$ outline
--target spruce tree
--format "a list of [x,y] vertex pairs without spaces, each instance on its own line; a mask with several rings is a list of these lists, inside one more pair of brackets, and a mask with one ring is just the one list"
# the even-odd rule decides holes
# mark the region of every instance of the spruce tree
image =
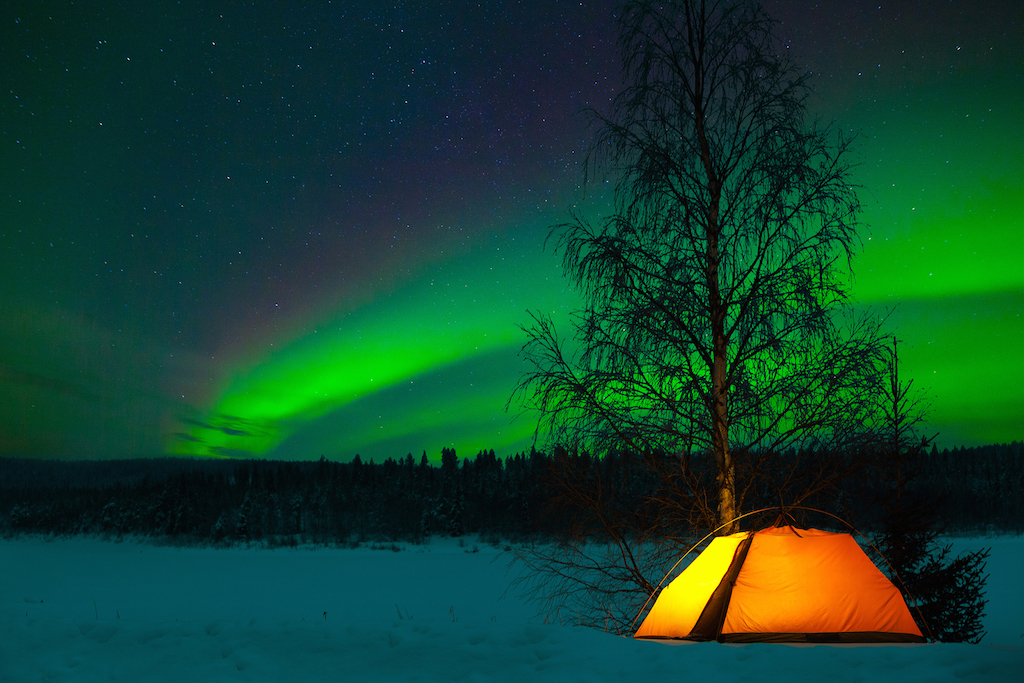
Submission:
[[883,485],[881,489],[882,518],[875,544],[894,580],[903,590],[919,627],[926,637],[943,642],[979,642],[984,635],[981,622],[985,605],[984,590],[987,579],[984,569],[990,549],[966,552],[951,559],[951,544],[940,545],[938,540],[942,530],[939,525],[936,499],[916,486],[931,440],[915,434],[921,418],[916,409],[917,402],[911,392],[912,381],[900,382],[897,342],[893,338],[893,346],[887,362],[886,419],[879,432],[876,470]]

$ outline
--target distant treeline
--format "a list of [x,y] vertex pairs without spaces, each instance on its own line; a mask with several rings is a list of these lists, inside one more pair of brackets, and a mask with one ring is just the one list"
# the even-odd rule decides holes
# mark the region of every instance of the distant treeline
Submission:
[[411,454],[400,460],[389,459],[380,464],[364,463],[358,456],[351,462],[289,462],[252,460],[168,459],[68,462],[0,458],[0,529],[10,532],[165,536],[202,542],[337,543],[366,540],[419,540],[435,534],[458,536],[471,532],[510,538],[545,529],[535,515],[541,503],[538,493],[547,458],[535,451],[501,460],[491,450],[460,462],[453,448],[443,450],[441,467],[429,465],[425,452],[417,463]]
[[[275,545],[307,542],[332,544],[365,541],[421,541],[433,535],[461,536],[467,532],[505,539],[558,533],[560,517],[548,509],[553,493],[547,486],[550,458],[536,449],[501,460],[492,450],[459,461],[453,449],[443,449],[441,467],[430,465],[425,452],[418,461],[411,455],[382,463],[317,461],[302,462],[218,460],[174,458],[68,462],[0,457],[0,533],[143,535],[187,543],[263,542]],[[914,487],[938,503],[939,520],[948,533],[1024,532],[1024,446],[1017,443],[929,452]],[[597,458],[557,453],[584,463],[640,501],[651,483],[622,454]],[[870,485],[844,491],[846,509],[869,510]]]
[[1008,444],[938,450],[934,448],[923,460],[918,489],[936,500],[941,523],[950,531],[959,532],[986,531],[1024,533],[1024,444],[1016,441]]

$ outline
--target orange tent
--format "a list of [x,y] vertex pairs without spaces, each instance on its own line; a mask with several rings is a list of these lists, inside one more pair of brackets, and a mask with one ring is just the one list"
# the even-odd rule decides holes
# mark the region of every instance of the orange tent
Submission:
[[649,639],[681,639],[728,642],[925,642],[899,591],[870,560],[850,534],[779,526],[755,532],[742,532],[717,538],[675,579],[665,588],[633,637]]

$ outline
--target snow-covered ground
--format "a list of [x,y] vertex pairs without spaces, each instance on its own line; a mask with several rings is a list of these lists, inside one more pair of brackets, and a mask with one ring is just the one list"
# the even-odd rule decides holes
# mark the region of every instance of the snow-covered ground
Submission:
[[635,641],[588,629],[543,623],[509,588],[508,556],[485,544],[445,540],[397,551],[364,549],[272,550],[171,548],[132,542],[28,539],[0,541],[0,681],[498,681],[642,681],[646,680],[761,681],[1020,681],[1024,673],[1024,537],[957,540],[956,550],[990,546],[987,633],[982,645],[818,646],[689,644],[678,646]]

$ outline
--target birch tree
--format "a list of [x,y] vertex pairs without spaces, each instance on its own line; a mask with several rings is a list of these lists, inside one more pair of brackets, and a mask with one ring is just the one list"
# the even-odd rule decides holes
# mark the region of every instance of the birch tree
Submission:
[[[837,458],[814,479],[779,472],[784,451],[830,455],[848,451],[862,435],[880,385],[879,370],[884,344],[877,320],[846,315],[851,262],[857,243],[858,197],[851,179],[851,140],[835,129],[806,121],[810,74],[795,62],[771,19],[756,0],[678,0],[666,2],[625,2],[617,15],[624,85],[608,112],[590,111],[597,130],[587,157],[587,184],[613,188],[614,200],[605,216],[583,207],[551,232],[566,274],[586,304],[575,316],[573,334],[563,339],[549,316],[533,315],[524,354],[530,366],[517,391],[541,416],[539,432],[565,448],[628,449],[641,454],[676,490],[670,505],[687,507],[698,523],[730,533],[758,483],[770,474],[789,488],[779,491],[794,504],[843,473]],[[693,465],[700,459],[714,463],[711,504]]]

